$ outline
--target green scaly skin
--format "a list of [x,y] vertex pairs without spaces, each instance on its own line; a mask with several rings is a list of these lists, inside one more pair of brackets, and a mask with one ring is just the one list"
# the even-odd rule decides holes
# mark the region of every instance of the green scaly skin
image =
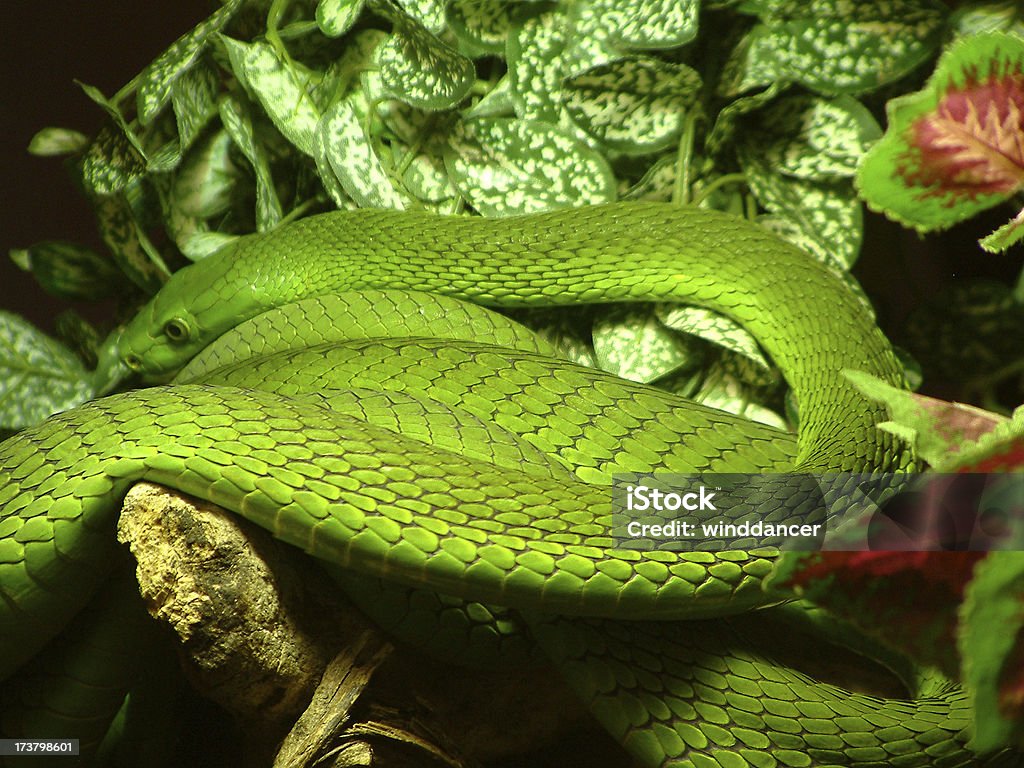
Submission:
[[[467,598],[560,614],[620,619],[685,618],[735,612],[765,602],[754,590],[771,568],[769,553],[630,552],[610,548],[610,500],[604,487],[507,467],[443,450],[313,401],[226,387],[183,385],[105,397],[0,444],[0,678],[16,668],[45,637],[54,635],[96,586],[113,547],[111,529],[121,497],[136,479],[152,480],[212,501],[251,519],[282,539],[342,567]],[[119,349],[126,365],[161,381],[228,328],[273,306],[340,290],[391,287],[430,291],[502,307],[617,301],[676,301],[701,304],[731,316],[752,331],[783,370],[801,405],[801,425],[795,469],[821,471],[893,470],[912,463],[875,425],[885,414],[854,391],[839,373],[855,367],[898,385],[902,369],[870,316],[827,270],[758,227],[714,212],[652,204],[622,204],[493,221],[374,210],[326,214],[248,239],[176,275],[125,332]],[[933,700],[836,707],[818,704],[844,698],[798,676],[784,681],[721,644],[694,661],[670,622],[640,623],[632,653],[605,658],[587,623],[553,621],[542,643],[574,669],[568,674],[606,725],[646,764],[713,765],[872,763],[882,753],[911,755],[919,765],[969,765],[963,695],[955,691]],[[723,743],[721,731],[728,726],[773,734],[787,743]],[[740,439],[771,440],[763,429],[734,421]],[[512,366],[524,392],[542,375]],[[567,435],[582,453],[609,448]],[[728,686],[708,682],[720,668],[729,666]],[[705,467],[724,450],[713,448],[692,464]],[[875,724],[910,717],[910,730]],[[851,749],[826,747],[824,735],[837,736]],[[744,697],[776,701],[757,711]],[[781,764],[771,753],[788,749]]]

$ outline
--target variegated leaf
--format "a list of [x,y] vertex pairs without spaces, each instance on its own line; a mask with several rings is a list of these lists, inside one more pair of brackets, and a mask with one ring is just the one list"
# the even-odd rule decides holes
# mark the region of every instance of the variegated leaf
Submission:
[[446,12],[448,28],[456,35],[461,51],[468,56],[477,57],[492,55],[504,55],[506,41],[513,24],[515,8],[504,0],[453,0],[448,3]]
[[378,155],[373,141],[365,129],[366,109],[357,95],[338,103],[323,116],[316,136],[332,173],[346,193],[362,207],[405,209],[407,200],[395,188],[390,175]]
[[498,82],[485,96],[468,109],[463,112],[463,119],[471,119],[493,117],[512,117],[515,113],[515,108],[510,77],[506,74]]
[[690,42],[697,34],[699,4],[697,0],[594,0],[591,4],[594,13],[601,18],[610,30],[616,43],[630,49],[649,49],[674,48]]
[[93,201],[100,233],[122,272],[136,285],[149,295],[155,294],[171,274],[162,257],[150,240],[127,195],[132,189],[128,188],[122,192],[105,196],[94,196]]
[[784,0],[780,2],[747,3],[746,7],[757,11],[762,23],[753,30],[744,44],[745,74],[740,91],[777,80],[794,81],[821,93],[830,94],[867,92],[903,77],[930,57],[941,43],[946,10],[939,0],[818,0],[813,4]]
[[566,8],[551,8],[530,16],[513,28],[507,43],[508,72],[517,116],[527,119],[540,119],[557,124],[561,108],[560,92],[563,79],[583,70],[608,62],[618,56],[610,44],[611,31],[588,4],[574,4]]
[[692,335],[749,359],[761,368],[768,370],[771,366],[761,351],[756,339],[738,323],[716,312],[702,307],[670,305],[658,305],[655,317],[666,327],[678,332]]
[[755,390],[730,372],[727,365],[719,364],[711,367],[697,392],[692,395],[692,399],[696,402],[762,423],[780,429],[786,429],[786,422],[778,413],[759,402]]
[[281,134],[299,150],[308,155],[314,155],[315,132],[320,118],[319,111],[307,91],[308,81],[301,71],[284,60],[272,45],[258,41],[247,43],[220,36],[228,53],[234,74],[256,98]]
[[409,163],[403,177],[404,184],[409,193],[420,201],[436,204],[455,198],[458,194],[449,177],[442,158],[432,155],[421,153],[415,156]]
[[422,24],[399,10],[395,9],[384,12],[394,25],[393,34],[382,43],[375,56],[384,88],[393,97],[416,107],[432,110],[448,109],[456,105],[467,95],[475,80],[475,68],[470,60],[440,40]]
[[613,307],[593,324],[593,344],[598,367],[632,381],[650,382],[701,361],[700,353],[687,338],[667,329],[658,319],[652,306]]
[[29,248],[10,250],[10,257],[22,270],[30,272],[47,293],[64,298],[82,300],[94,300],[107,297],[125,286],[123,275],[104,257],[85,247],[65,242],[48,241],[35,244]]
[[445,163],[452,180],[463,196],[483,215],[501,216],[604,202],[614,199],[614,178],[606,160],[559,129],[541,122],[495,118],[459,122],[449,139],[445,152]]
[[243,0],[228,0],[208,18],[177,40],[147,67],[143,70],[138,79],[137,96],[137,113],[140,124],[147,125],[161,111],[171,97],[171,89],[176,79],[186,72],[204,49],[212,35],[219,31],[242,5]]
[[174,81],[170,87],[170,95],[178,130],[180,149],[185,152],[202,130],[218,112],[217,100],[219,87],[218,72],[211,66],[200,60]]
[[316,21],[319,28],[324,35],[334,38],[340,37],[348,31],[359,17],[365,4],[365,0],[319,0],[315,14]]
[[858,257],[863,235],[863,210],[850,182],[845,180],[815,182],[783,176],[768,164],[755,143],[743,143],[738,148],[738,156],[750,187],[760,202],[769,212],[792,222],[794,228],[789,231],[790,239],[808,240],[817,244],[812,248],[801,242],[796,243],[817,257],[827,254],[831,265],[840,269],[849,269]]
[[274,184],[269,161],[261,144],[257,141],[248,109],[240,100],[226,99],[221,103],[220,112],[222,123],[233,141],[253,167],[256,181],[256,217],[257,231],[267,231],[276,227],[283,217],[283,212]]
[[[445,7],[448,0],[397,0],[398,4],[404,9],[405,13],[432,34],[439,34],[445,27]],[[377,0],[378,4],[383,0]]]
[[588,367],[596,368],[597,364],[592,344],[591,324],[592,320],[589,308],[574,307],[570,308],[558,308],[539,307],[527,309],[510,310],[505,313],[527,327],[554,346],[566,360]]
[[31,139],[28,149],[29,153],[38,156],[55,156],[78,153],[86,149],[89,143],[89,138],[81,132],[70,129],[54,127],[49,127],[40,130]]
[[688,66],[665,63],[653,58],[629,57],[593,67],[566,79],[563,84],[561,98],[568,113],[578,126],[608,147],[628,154],[648,154],[670,146],[679,135],[686,111],[696,100],[701,87],[701,79],[698,73]]
[[923,230],[943,229],[1010,198],[1024,188],[1024,38],[1000,33],[989,33],[960,39],[944,54],[923,90],[890,101],[887,106],[889,124],[885,135],[866,155],[857,174],[858,189],[869,205],[902,223]]
[[221,216],[231,207],[234,190],[239,181],[239,171],[231,157],[232,138],[227,131],[221,130],[206,136],[190,151],[174,176],[167,205],[186,216],[203,219]]
[[73,353],[58,342],[42,333],[21,317],[7,312],[0,312],[0,428],[18,430],[38,424],[53,414],[77,406],[94,395],[88,374]]
[[642,200],[662,202],[667,202],[673,199],[677,177],[678,155],[674,153],[657,158],[640,179],[625,192],[620,197],[625,200]]
[[98,195],[108,195],[117,193],[139,179],[146,171],[146,159],[115,124],[108,122],[99,131],[82,157],[80,171],[83,184],[90,193]]
[[758,113],[753,127],[748,129],[752,140],[758,143],[766,163],[784,175],[805,179],[853,177],[860,160],[867,150],[882,134],[882,130],[866,108],[849,95],[828,99],[805,94],[779,98]]

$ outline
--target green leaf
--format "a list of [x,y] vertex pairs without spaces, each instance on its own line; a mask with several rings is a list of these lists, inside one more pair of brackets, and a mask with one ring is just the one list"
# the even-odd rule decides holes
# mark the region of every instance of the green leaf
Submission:
[[757,111],[786,91],[786,85],[776,82],[762,91],[735,99],[720,110],[704,144],[709,154],[718,155],[725,147],[730,145],[739,131],[749,118],[750,113]]
[[207,135],[190,151],[175,175],[171,188],[169,204],[183,215],[203,219],[221,216],[231,208],[234,191],[239,181],[240,174],[231,157],[232,137],[225,129]]
[[422,24],[396,9],[382,10],[393,24],[393,33],[378,49],[375,57],[385,90],[395,98],[416,107],[431,110],[448,109],[458,104],[468,93],[475,79],[475,68],[470,60],[437,38]]
[[155,294],[169,277],[170,273],[160,254],[150,240],[145,227],[139,219],[127,195],[130,189],[120,193],[94,198],[93,202],[101,235],[122,272],[136,285],[149,295]]
[[[432,34],[439,34],[445,27],[445,8],[447,0],[396,0],[399,5],[403,8],[406,14]],[[377,0],[378,5],[383,5],[382,0]]]
[[320,0],[317,6],[315,16],[318,27],[324,35],[334,38],[340,37],[351,28],[361,13],[365,4],[365,0]]
[[100,130],[82,157],[80,171],[83,185],[90,194],[103,196],[118,193],[140,178],[146,172],[146,158],[132,145],[127,136],[113,124],[107,123]]
[[1002,445],[1006,440],[1024,434],[1024,408],[1019,409],[1011,419],[965,404],[948,402],[920,395],[889,385],[874,377],[859,371],[845,371],[846,377],[867,397],[886,404],[891,420],[878,426],[905,440],[914,446],[920,457],[938,471],[953,471],[958,467],[981,460],[989,448]]
[[607,160],[560,129],[541,122],[496,118],[461,121],[455,128],[445,149],[445,164],[452,180],[463,196],[484,216],[501,216],[612,201],[615,196],[614,179]]
[[803,179],[819,180],[854,176],[859,162],[871,145],[881,137],[882,130],[867,109],[851,96],[844,96],[828,99],[806,94],[781,97],[759,111],[747,134],[760,148],[766,164],[774,168],[781,174]]
[[1024,36],[1024,17],[1018,0],[983,0],[979,2],[969,2],[959,5],[953,12],[949,21],[949,26],[958,35],[963,36],[991,32],[1002,32]]
[[776,412],[759,402],[756,391],[723,360],[711,366],[705,373],[705,377],[698,390],[689,397],[695,402],[753,420],[783,430],[787,428],[785,420]]
[[106,112],[113,122],[120,130],[122,136],[138,154],[141,158],[146,159],[146,153],[139,138],[129,124],[117,104],[109,100],[98,88],[77,80],[75,81],[86,95]]
[[471,119],[491,117],[513,117],[515,109],[510,77],[506,74],[498,82],[485,96],[468,109],[463,111],[463,119]]
[[746,4],[756,7],[762,23],[752,30],[745,49],[747,73],[743,89],[777,80],[793,81],[824,94],[863,93],[899,79],[924,62],[939,46],[944,29],[945,7],[935,0],[819,0],[812,4],[787,0],[774,0],[770,2]]
[[188,70],[205,48],[210,37],[227,23],[242,4],[242,0],[226,0],[225,4],[206,19],[176,41],[148,66],[142,71],[137,80],[137,113],[139,122],[145,126],[161,111],[171,97],[171,90],[175,80]]
[[260,42],[244,43],[222,35],[221,39],[228,53],[234,74],[257,99],[271,120],[284,137],[303,153],[312,156],[315,151],[315,136],[320,116],[318,109],[307,91],[308,84],[307,77],[297,68],[284,60],[275,48],[269,44]]
[[1024,238],[1024,208],[1012,220],[984,238],[979,241],[982,248],[992,253],[1001,253]]
[[975,728],[972,745],[982,753],[1005,747],[1024,747],[1024,674],[1021,663],[1024,652],[1024,553],[1017,551],[990,552],[977,566],[966,590],[960,613],[961,630],[958,645],[963,663],[963,680],[974,704]]
[[256,218],[257,230],[261,232],[270,230],[276,227],[283,217],[283,212],[273,181],[269,160],[263,148],[256,139],[251,117],[245,104],[235,99],[225,99],[220,106],[221,121],[232,140],[252,165],[256,178]]
[[504,0],[452,0],[446,8],[447,25],[457,38],[461,52],[471,57],[479,57],[491,55],[504,56],[505,44],[513,24],[514,8]]
[[42,333],[24,319],[11,313],[0,311],[0,428],[18,430],[40,423],[52,414],[77,406],[93,396],[89,375],[74,354],[56,341]]
[[458,194],[449,177],[442,158],[422,153],[415,156],[410,162],[402,178],[405,186],[411,195],[424,202],[436,204],[454,199]]
[[596,369],[597,363],[592,344],[591,313],[588,308],[575,307],[570,309],[562,308],[537,307],[527,309],[511,310],[507,313],[514,319],[530,328],[536,334],[556,348],[562,357],[571,362]]
[[781,175],[767,160],[756,142],[748,140],[738,147],[737,155],[747,177],[748,184],[763,206],[774,215],[775,220],[785,220],[783,225],[771,227],[784,237],[825,263],[841,271],[849,269],[857,259],[862,241],[863,227],[863,212],[851,183],[845,180],[815,182]]
[[620,197],[624,200],[641,200],[663,202],[667,202],[672,200],[677,177],[678,156],[674,153],[659,158],[651,165],[640,179]]
[[626,153],[648,154],[670,146],[680,135],[686,111],[696,102],[701,86],[701,78],[696,71],[685,65],[675,65],[644,57],[629,57],[590,68],[565,80],[561,96],[564,107],[578,126],[610,148]]
[[65,242],[48,241],[36,244],[26,249],[18,249],[10,251],[10,257],[22,270],[31,272],[46,292],[64,298],[82,300],[94,300],[107,297],[124,287],[123,275],[105,258],[85,247]]
[[507,65],[516,113],[520,118],[545,120],[557,124],[561,108],[562,79],[619,57],[609,41],[611,32],[591,6],[582,3],[569,5],[567,9],[553,8],[526,18],[512,30],[507,45]]
[[219,87],[218,73],[213,67],[200,60],[180,76],[170,86],[171,101],[178,129],[179,143],[182,152],[187,151],[203,129],[218,112],[217,102]]
[[37,132],[30,141],[27,152],[37,156],[55,156],[78,153],[84,150],[90,143],[87,136],[75,130],[55,127],[48,127]]
[[666,327],[681,333],[692,335],[749,359],[764,370],[770,370],[771,366],[761,350],[756,339],[738,323],[720,314],[702,307],[670,305],[659,305],[656,316]]
[[946,228],[1006,200],[1024,187],[1024,39],[998,32],[958,39],[943,56],[923,90],[894,99],[887,104],[888,127],[883,138],[866,155],[857,174],[858,189],[870,207],[905,225],[924,231]]
[[699,3],[695,0],[593,0],[592,5],[593,13],[603,19],[615,42],[625,48],[644,49],[674,48],[683,45],[694,39],[697,35]]
[[658,319],[653,307],[627,306],[614,306],[594,322],[592,333],[597,367],[633,381],[650,382],[700,361],[699,352],[695,352],[692,342],[666,328]]
[[322,176],[329,170],[345,192],[361,207],[403,209],[407,207],[407,200],[394,186],[392,178],[375,149],[375,144],[366,131],[366,107],[356,95],[338,103],[324,115],[318,128],[317,138],[328,167],[320,170]]

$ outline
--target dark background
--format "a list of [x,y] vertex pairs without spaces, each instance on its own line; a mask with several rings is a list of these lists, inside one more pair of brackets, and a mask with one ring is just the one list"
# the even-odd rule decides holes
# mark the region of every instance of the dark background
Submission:
[[27,316],[51,333],[53,315],[69,305],[46,296],[28,273],[21,272],[7,257],[8,250],[43,240],[70,240],[103,249],[88,205],[72,184],[60,158],[40,158],[27,154],[28,142],[38,130],[49,125],[72,128],[92,136],[100,126],[105,115],[73,81],[77,79],[100,88],[108,97],[114,93],[171,43],[218,7],[214,0],[159,0],[141,3],[122,0],[6,0],[0,22],[0,240],[0,308]]

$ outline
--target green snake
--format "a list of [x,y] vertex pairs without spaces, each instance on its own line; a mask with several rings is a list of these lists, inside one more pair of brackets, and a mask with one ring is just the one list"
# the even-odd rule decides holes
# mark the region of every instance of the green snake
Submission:
[[[827,268],[755,225],[715,211],[633,202],[497,219],[367,210],[320,214],[247,238],[176,274],[124,330],[117,349],[121,363],[150,382],[166,382],[203,348],[211,348],[188,372],[195,381],[113,395],[58,415],[0,445],[0,680],[13,672],[66,624],[101,583],[114,546],[111,529],[125,491],[143,478],[216,502],[325,561],[371,578],[519,609],[532,618],[536,640],[555,658],[598,718],[645,765],[717,766],[834,765],[970,765],[976,759],[966,747],[970,708],[959,688],[940,684],[908,701],[883,701],[835,689],[773,664],[749,645],[757,615],[711,620],[779,602],[762,588],[774,555],[770,550],[711,552],[625,551],[611,545],[609,476],[626,471],[896,471],[912,466],[913,458],[876,425],[885,412],[853,389],[840,372],[857,368],[899,386],[903,369],[865,306]],[[474,311],[462,323],[457,303],[441,298],[431,311],[463,328],[450,339],[423,338],[412,316],[402,339],[383,339],[390,321],[374,322],[375,307],[411,294],[351,294],[351,322],[369,321],[364,340],[340,344],[284,331],[290,317],[307,330],[341,323],[326,303],[331,293],[380,290],[429,293],[498,308],[651,301],[699,304],[733,318],[754,335],[784,373],[800,408],[797,443],[789,435],[549,356],[551,350],[497,321],[481,336]],[[233,328],[276,307],[281,315],[210,345]]]

